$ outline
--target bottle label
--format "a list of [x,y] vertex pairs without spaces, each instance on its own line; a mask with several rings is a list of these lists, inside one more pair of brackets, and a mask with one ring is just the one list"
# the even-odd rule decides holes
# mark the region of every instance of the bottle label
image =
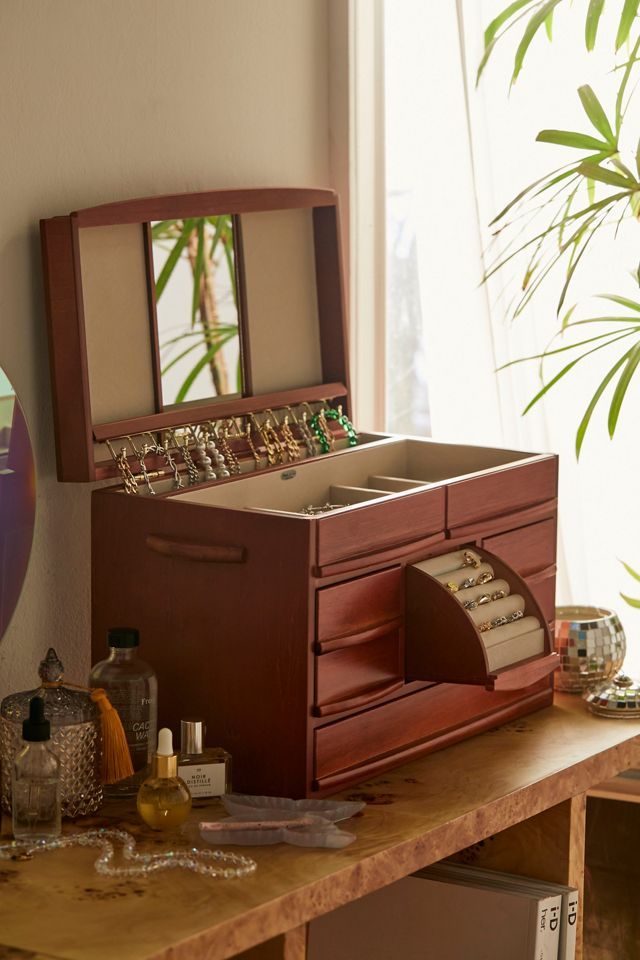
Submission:
[[152,709],[151,699],[143,684],[124,685],[111,683],[104,685],[111,704],[118,712],[125,734],[135,772],[144,769],[148,763],[155,748],[155,725]]
[[179,766],[178,773],[188,787],[192,797],[217,797],[226,793],[226,765],[223,761],[219,763]]

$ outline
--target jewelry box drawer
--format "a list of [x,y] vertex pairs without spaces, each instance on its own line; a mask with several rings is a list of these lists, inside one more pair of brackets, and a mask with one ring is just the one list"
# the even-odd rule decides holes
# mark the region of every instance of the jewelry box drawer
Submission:
[[[460,738],[455,735],[456,728],[464,729],[465,724],[481,722],[482,717],[517,701],[519,694],[513,691],[489,692],[480,687],[457,688],[448,684],[438,684],[316,729],[314,736],[314,782],[318,789],[336,788],[347,778],[343,771],[353,770],[356,775],[358,766],[364,767],[363,774],[380,757],[409,749],[415,749],[446,736],[448,743]],[[545,689],[545,682],[538,682],[530,688],[529,694],[535,696],[538,691]]]
[[445,491],[442,486],[387,501],[379,501],[374,504],[325,516],[318,524],[317,547],[317,563],[320,568],[350,558],[365,558],[388,547],[396,547],[442,533],[444,540],[445,516]]
[[527,583],[541,610],[547,622],[551,624],[555,619],[556,568],[555,565],[542,571],[538,574],[527,578]]
[[317,590],[317,640],[319,644],[328,641],[334,642],[391,621],[402,616],[404,607],[402,568],[398,566],[331,586]]
[[502,534],[487,538],[482,541],[483,548],[497,555],[515,571],[526,578],[531,574],[548,568],[555,564],[556,554],[556,522],[555,518],[528,525]]
[[447,528],[454,535],[457,528],[464,527],[478,521],[501,516],[524,509],[535,504],[553,500],[557,495],[557,457],[552,456],[536,462],[517,465],[482,476],[473,477],[450,484],[448,488],[447,507]]
[[382,698],[404,685],[403,656],[401,637],[401,617],[393,621],[369,629],[360,633],[319,644],[320,652],[316,658],[314,715],[322,717],[365,706]]

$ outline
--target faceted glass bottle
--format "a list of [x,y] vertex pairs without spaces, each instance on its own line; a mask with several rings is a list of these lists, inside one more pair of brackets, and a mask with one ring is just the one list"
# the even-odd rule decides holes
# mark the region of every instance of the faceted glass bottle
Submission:
[[178,763],[178,773],[187,785],[193,798],[215,798],[232,791],[231,781],[232,756],[221,747],[207,748],[203,746],[205,729],[204,721],[198,719],[183,719],[181,723],[181,747]]
[[97,811],[103,800],[100,766],[102,735],[99,707],[91,699],[88,691],[75,689],[64,684],[64,667],[53,648],[49,648],[46,656],[40,663],[38,670],[41,682],[38,688],[10,694],[0,703],[0,779],[2,808],[9,814],[11,810],[11,773],[13,761],[22,748],[22,726],[30,711],[30,701],[36,696],[43,700],[45,714],[51,729],[50,749],[60,761],[61,807],[63,817],[85,816]]
[[120,716],[131,756],[134,775],[103,788],[108,796],[134,796],[144,779],[148,776],[156,742],[157,718],[157,681],[153,668],[138,657],[139,633],[135,628],[112,628],[108,632],[109,657],[94,666],[90,675],[90,686],[104,688],[111,703]]
[[44,716],[44,703],[41,698],[35,697],[31,699],[29,716],[23,723],[23,747],[14,760],[12,768],[12,826],[15,839],[39,842],[57,838],[61,832],[60,763],[49,747],[50,735],[50,723]]

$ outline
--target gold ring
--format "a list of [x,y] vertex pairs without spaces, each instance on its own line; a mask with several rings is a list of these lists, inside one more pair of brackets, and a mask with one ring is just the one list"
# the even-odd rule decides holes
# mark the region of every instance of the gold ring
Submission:
[[464,551],[463,555],[463,559],[462,568],[470,566],[476,569],[480,566],[482,561],[478,558],[474,556],[468,551]]

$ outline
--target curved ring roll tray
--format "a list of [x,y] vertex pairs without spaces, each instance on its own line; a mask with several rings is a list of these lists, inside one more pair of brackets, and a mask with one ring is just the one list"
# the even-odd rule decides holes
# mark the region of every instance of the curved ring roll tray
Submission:
[[[557,664],[548,629],[554,615],[557,457],[363,433],[356,448],[338,440],[332,453],[258,470],[249,456],[242,463],[243,474],[174,491],[162,480],[155,495],[126,496],[119,484],[95,490],[92,497],[92,582],[93,660],[103,657],[106,628],[125,621],[140,628],[145,654],[158,673],[160,719],[175,730],[185,713],[204,717],[211,740],[233,753],[235,787],[242,792],[296,797],[320,795],[553,702],[551,673]],[[83,481],[118,476],[103,443],[124,435],[332,399],[349,410],[348,362],[337,199],[331,191],[274,189],[225,191],[123,202],[41,222],[59,479]],[[239,323],[243,333],[244,395],[166,408],[150,385],[143,402],[123,415],[118,388],[119,362],[109,376],[92,344],[104,341],[104,311],[114,318],[111,287],[105,287],[105,305],[93,294],[85,299],[87,237],[100,246],[101,229],[147,245],[150,221],[217,214],[264,217],[278,230],[288,215],[308,217],[315,273],[310,294],[319,327],[306,346],[287,356],[286,373],[259,354],[267,342],[252,311],[252,262],[239,260],[239,290],[249,291]],[[489,670],[483,638],[458,600],[441,584],[411,566],[432,556],[466,548],[476,549],[543,625],[544,653],[498,670]],[[155,369],[152,283],[146,245],[135,254],[149,289],[137,293],[138,312],[126,319],[137,327],[132,342],[149,345],[126,363]],[[271,336],[283,336],[280,354],[298,337],[294,317],[270,318]],[[323,515],[300,515],[303,506],[328,502],[342,506]],[[114,329],[113,337],[127,343],[128,330]],[[271,382],[275,372],[284,379],[280,389]]]

